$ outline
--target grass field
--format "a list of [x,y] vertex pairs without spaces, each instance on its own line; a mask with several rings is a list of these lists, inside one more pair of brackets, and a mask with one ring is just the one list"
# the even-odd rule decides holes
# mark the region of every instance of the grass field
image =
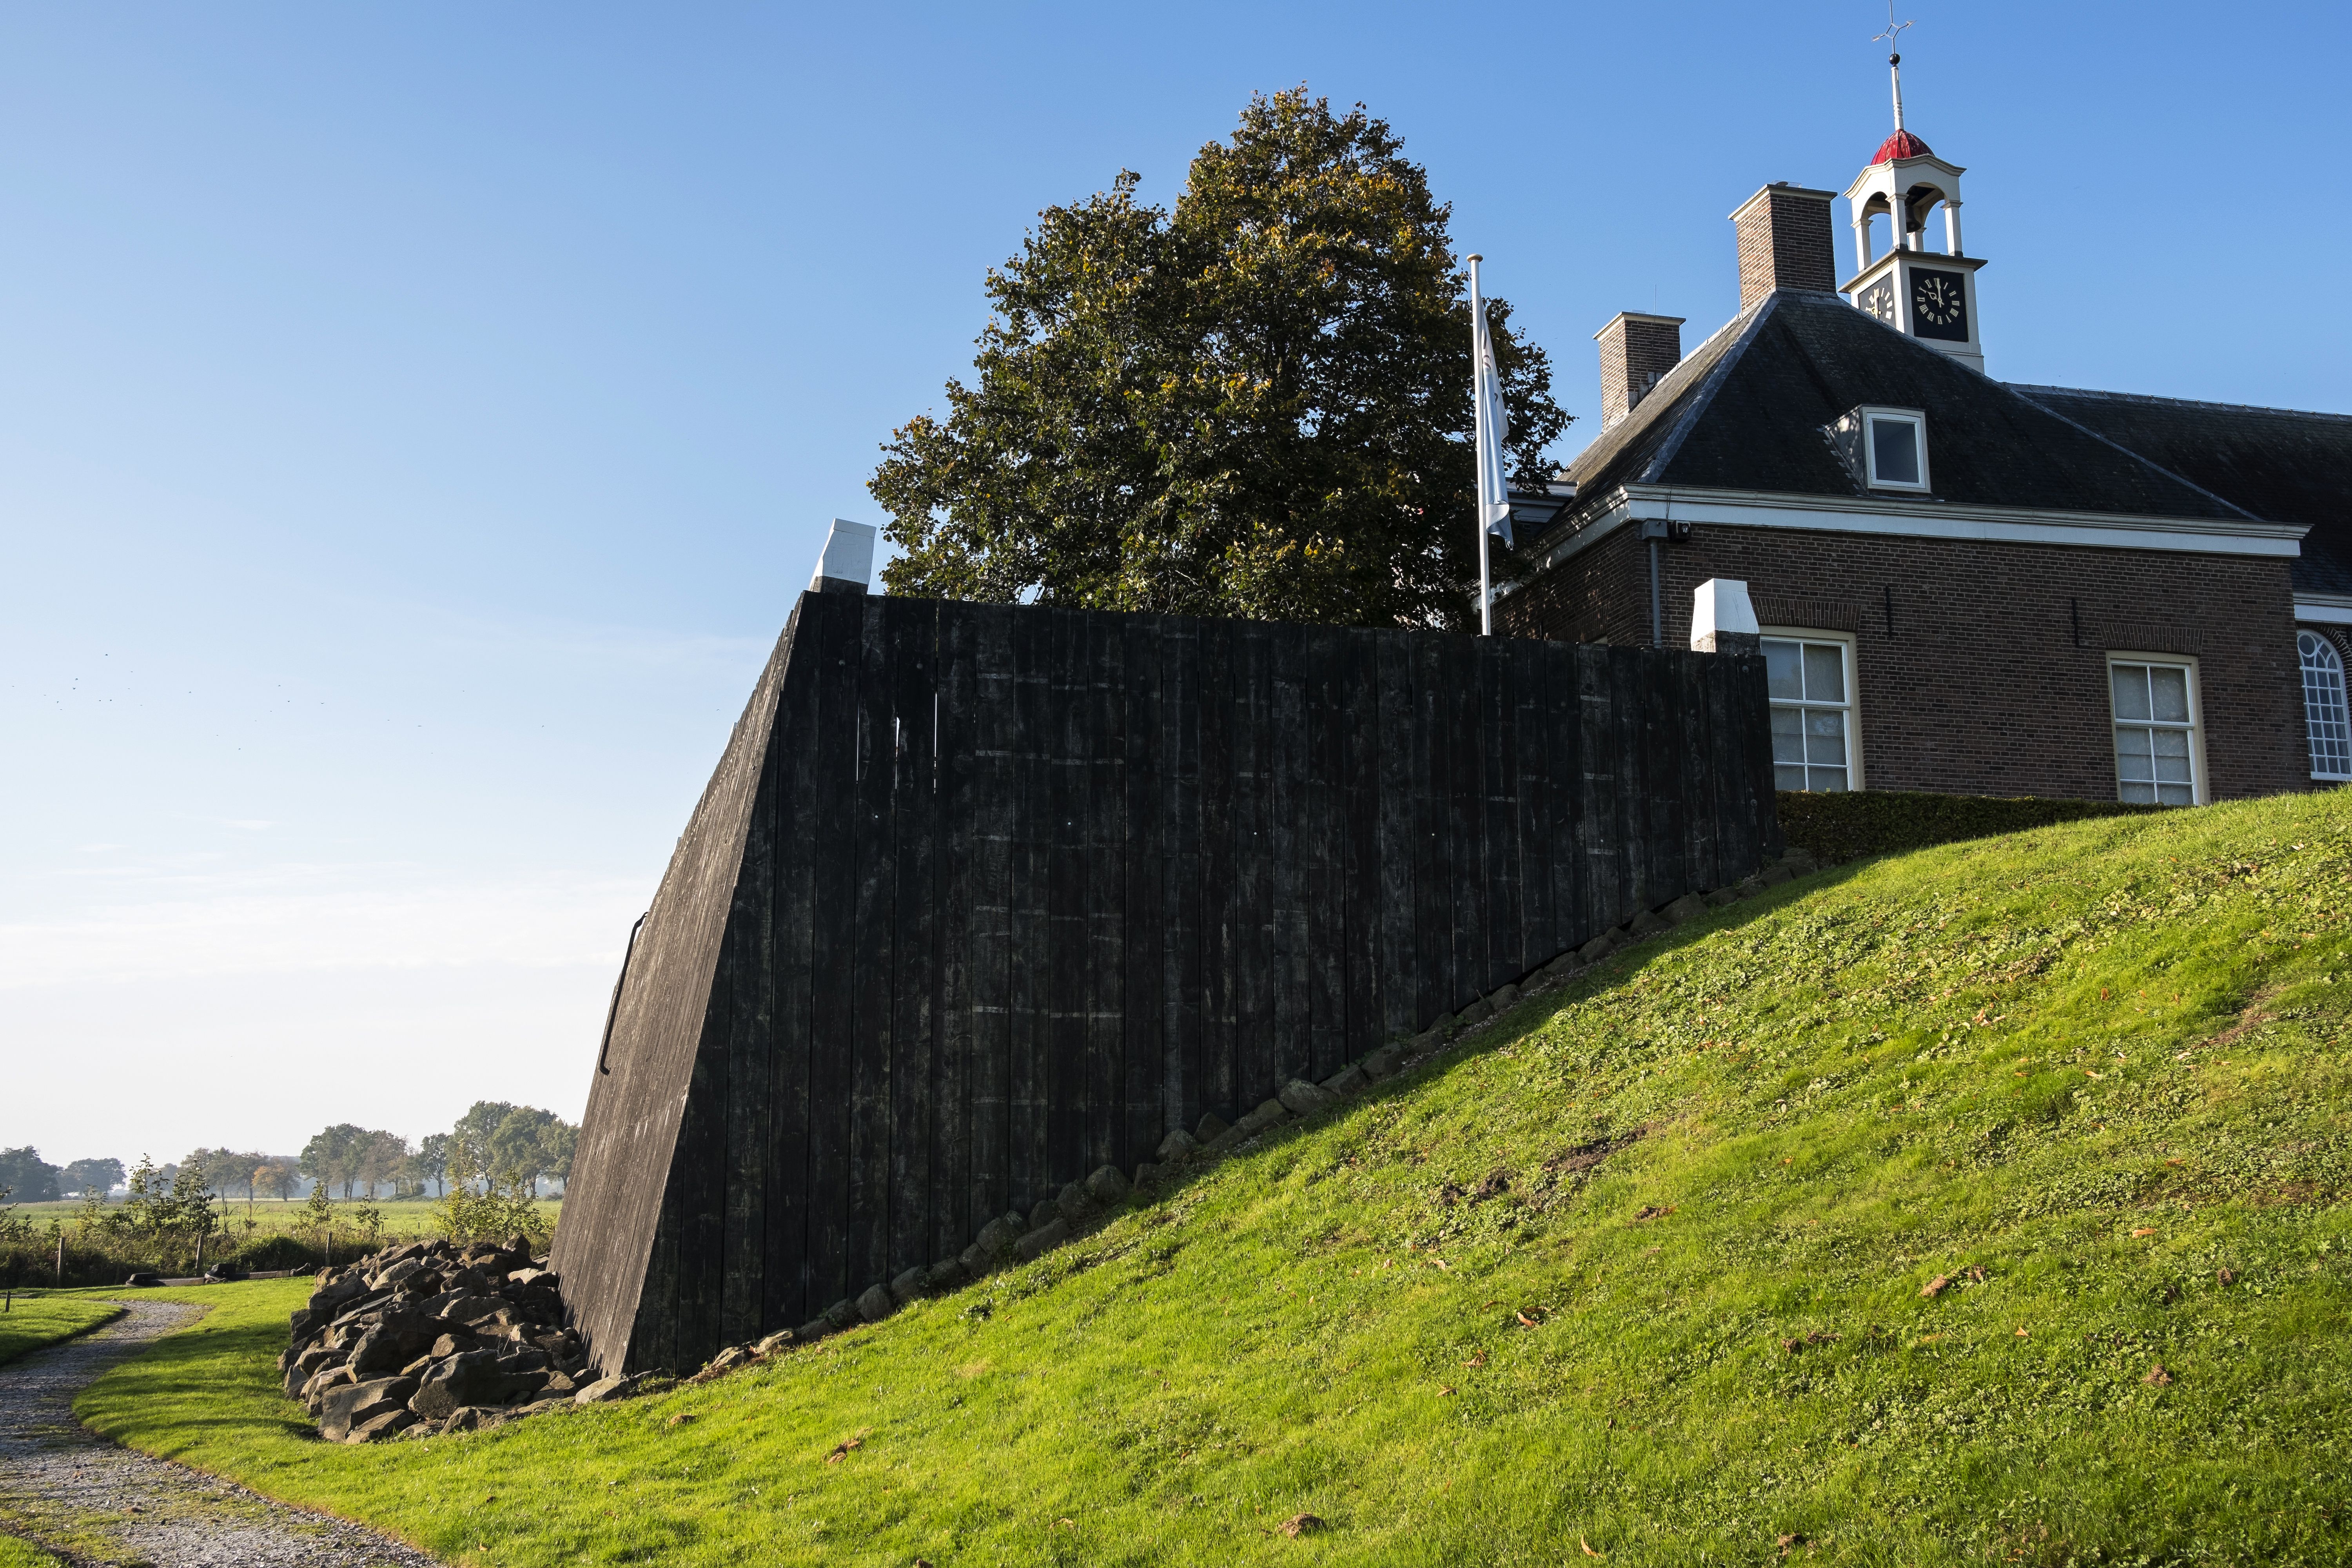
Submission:
[[29,1351],[87,1331],[119,1315],[119,1310],[103,1302],[70,1296],[29,1296],[17,1292],[8,1310],[0,1313],[0,1365]]
[[60,1560],[16,1538],[0,1533],[0,1568],[63,1568]]
[[186,1291],[216,1311],[96,1384],[79,1408],[99,1429],[476,1563],[1232,1564],[1854,1563],[2340,1563],[2352,1557],[2352,1146],[2347,1128],[2352,976],[2352,796],[2342,794],[2064,826],[1821,873],[1621,957],[1444,1058],[1027,1268],[719,1383],[474,1436],[356,1449],[319,1446],[273,1385],[294,1280]]

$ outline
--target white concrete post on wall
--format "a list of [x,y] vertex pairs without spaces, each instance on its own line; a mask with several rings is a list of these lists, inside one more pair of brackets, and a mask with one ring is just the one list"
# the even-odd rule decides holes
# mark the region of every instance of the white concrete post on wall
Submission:
[[1759,629],[1745,581],[1718,579],[1704,581],[1696,590],[1690,647],[1696,651],[1729,653],[1756,653],[1760,651]]
[[832,520],[830,531],[810,584],[811,591],[866,593],[870,583],[876,527],[836,518]]

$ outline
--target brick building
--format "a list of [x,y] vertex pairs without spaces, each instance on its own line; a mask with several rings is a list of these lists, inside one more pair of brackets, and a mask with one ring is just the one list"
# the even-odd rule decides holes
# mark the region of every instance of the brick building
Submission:
[[[1603,429],[1543,498],[1520,498],[1522,529],[1496,610],[1498,630],[1572,640],[1683,646],[1715,634],[1758,634],[1771,669],[1780,787],[1906,789],[2192,803],[2352,780],[2344,668],[2352,651],[2352,417],[2006,384],[1985,374],[1971,258],[1962,253],[1960,174],[1899,123],[1848,191],[1857,270],[1836,279],[1832,192],[1771,184],[1735,211],[1741,312],[1685,357],[1678,317],[1622,313],[1600,331]],[[1928,216],[1942,207],[1942,249],[1928,249]]]

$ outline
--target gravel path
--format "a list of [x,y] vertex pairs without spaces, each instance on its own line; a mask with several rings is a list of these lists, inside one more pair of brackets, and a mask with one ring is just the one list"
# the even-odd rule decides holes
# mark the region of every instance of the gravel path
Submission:
[[156,1568],[436,1568],[436,1559],[355,1524],[293,1508],[180,1465],[142,1456],[99,1439],[73,1418],[70,1401],[92,1380],[154,1339],[198,1317],[201,1308],[150,1300],[124,1301],[128,1315],[92,1333],[26,1355],[0,1368],[0,1531],[19,1535],[79,1564],[150,1564]]

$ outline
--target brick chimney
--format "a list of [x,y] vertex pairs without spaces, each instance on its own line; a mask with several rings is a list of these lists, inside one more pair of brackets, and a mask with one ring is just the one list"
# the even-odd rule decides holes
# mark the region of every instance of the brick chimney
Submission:
[[1738,235],[1742,310],[1778,288],[1833,293],[1835,287],[1831,217],[1833,193],[1776,183],[1763,187],[1730,216]]
[[1622,420],[1681,359],[1679,328],[1685,319],[1622,311],[1595,334],[1600,354],[1603,430]]

